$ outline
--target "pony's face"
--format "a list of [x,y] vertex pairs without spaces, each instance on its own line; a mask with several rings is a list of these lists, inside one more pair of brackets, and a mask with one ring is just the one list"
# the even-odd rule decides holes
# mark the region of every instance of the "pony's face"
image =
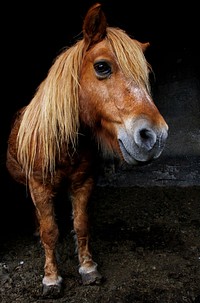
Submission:
[[[155,105],[151,97],[146,84],[129,77],[125,74],[116,57],[108,40],[103,40],[87,51],[84,58],[80,76],[80,90],[79,94],[80,100],[80,120],[92,129],[104,152],[117,154],[128,163],[133,164],[140,162],[148,161],[159,156],[163,149],[167,136],[168,126]],[[142,43],[140,50],[143,57]],[[148,68],[146,64],[145,68]]]

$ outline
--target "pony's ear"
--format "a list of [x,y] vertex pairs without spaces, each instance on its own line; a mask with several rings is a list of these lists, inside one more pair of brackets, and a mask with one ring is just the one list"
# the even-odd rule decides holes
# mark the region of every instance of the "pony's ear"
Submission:
[[104,39],[105,35],[106,37],[106,33],[107,21],[104,12],[102,11],[101,4],[97,3],[91,7],[88,11],[85,17],[83,24],[83,36],[86,43],[88,49],[91,45],[92,45],[97,43]]
[[150,43],[149,42],[143,43],[140,42],[141,47],[143,52],[145,52],[150,45]]

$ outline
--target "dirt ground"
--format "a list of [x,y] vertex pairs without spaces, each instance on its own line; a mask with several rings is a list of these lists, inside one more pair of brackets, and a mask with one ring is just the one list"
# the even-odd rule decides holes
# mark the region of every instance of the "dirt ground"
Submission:
[[103,284],[96,286],[81,286],[78,270],[77,256],[74,251],[75,247],[73,237],[70,209],[65,209],[65,219],[63,209],[57,213],[58,222],[60,229],[60,239],[58,245],[58,254],[60,270],[64,280],[64,288],[62,297],[55,299],[43,299],[42,294],[42,287],[41,283],[43,274],[44,257],[42,248],[39,239],[33,235],[33,223],[29,201],[26,201],[27,207],[17,205],[14,222],[15,228],[5,234],[6,226],[10,223],[5,224],[5,230],[1,230],[0,271],[0,286],[1,302],[6,303],[18,302],[23,303],[41,302],[96,303],[146,303],[181,303],[186,302],[200,303],[200,187],[196,186],[190,187],[164,187],[144,187],[122,188],[97,187],[92,198],[90,206],[91,234],[91,243],[94,260],[98,263],[99,270],[104,277]]

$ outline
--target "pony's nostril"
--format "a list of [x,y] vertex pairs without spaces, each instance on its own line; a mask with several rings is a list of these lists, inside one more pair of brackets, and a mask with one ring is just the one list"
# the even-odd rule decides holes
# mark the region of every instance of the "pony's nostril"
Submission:
[[156,135],[154,131],[150,129],[144,128],[142,129],[140,129],[136,132],[134,137],[135,139],[136,144],[140,147],[144,148],[149,151],[150,150],[152,149],[156,142]]
[[140,135],[143,140],[147,140],[149,137],[149,131],[147,129],[143,129],[140,131]]

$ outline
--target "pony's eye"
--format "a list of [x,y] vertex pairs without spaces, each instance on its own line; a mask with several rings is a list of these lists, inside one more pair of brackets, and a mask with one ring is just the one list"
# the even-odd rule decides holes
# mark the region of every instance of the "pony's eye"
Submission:
[[99,62],[94,63],[94,67],[95,71],[96,74],[99,79],[103,79],[108,77],[110,76],[112,72],[111,67],[108,63],[108,62],[103,61],[99,61]]

